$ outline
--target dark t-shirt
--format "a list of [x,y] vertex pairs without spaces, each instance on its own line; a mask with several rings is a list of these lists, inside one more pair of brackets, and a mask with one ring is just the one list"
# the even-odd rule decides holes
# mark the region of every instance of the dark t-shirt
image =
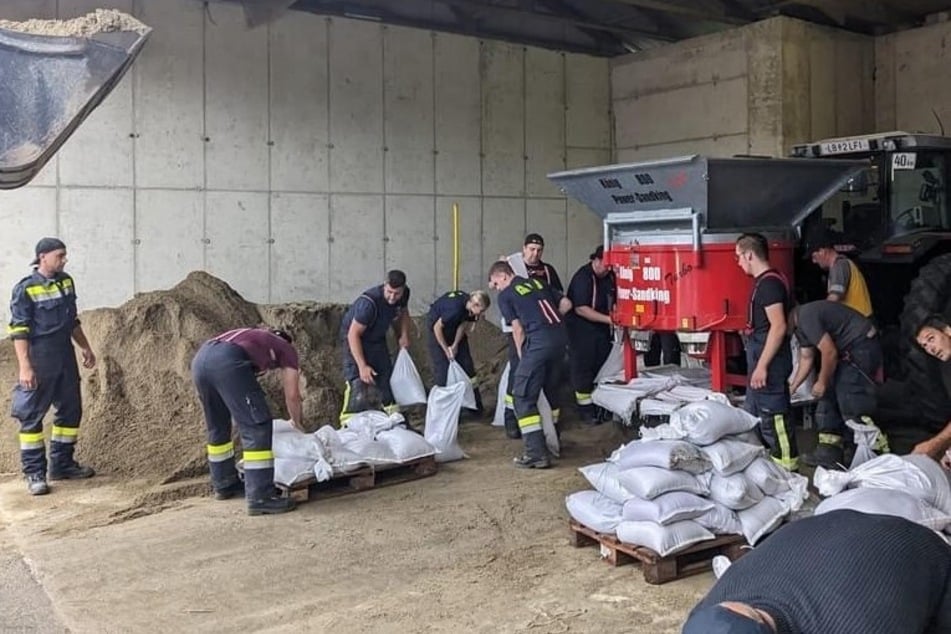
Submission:
[[498,299],[500,312],[508,323],[518,320],[527,335],[537,335],[555,340],[564,340],[563,320],[558,308],[562,294],[539,279],[529,279],[516,276],[507,288],[500,292]]
[[806,633],[839,634],[939,634],[951,632],[951,547],[930,529],[901,518],[840,510],[790,522],[730,566],[698,606],[710,606],[726,601],[742,602],[769,613],[776,621],[778,634]]
[[564,293],[563,285],[554,267],[547,263],[540,261],[538,264],[532,265],[525,263],[526,269],[530,278],[535,278],[540,279],[559,292]]
[[816,347],[824,334],[829,334],[837,350],[842,351],[846,350],[857,341],[865,339],[873,327],[872,323],[860,313],[840,302],[821,300],[802,305],[799,309],[798,318],[798,326],[796,332],[797,339],[801,347]]
[[455,290],[444,294],[431,305],[428,316],[430,329],[441,318],[444,337],[451,343],[459,326],[466,322],[472,322],[476,319],[470,315],[466,305],[470,296],[467,292]]
[[258,328],[244,328],[229,331],[216,336],[213,340],[231,343],[240,347],[245,351],[257,372],[261,372],[279,368],[299,369],[299,358],[295,348],[284,339],[267,330]]
[[772,269],[759,275],[755,280],[751,298],[749,320],[754,336],[764,340],[769,330],[769,322],[766,312],[766,307],[777,304],[782,304],[784,316],[789,308],[789,296],[786,285],[781,275]]
[[340,335],[342,340],[346,341],[350,325],[354,320],[367,327],[360,339],[363,343],[378,344],[385,344],[387,330],[392,324],[407,308],[410,296],[410,287],[405,287],[400,301],[395,305],[391,305],[385,300],[383,292],[383,284],[375,287],[368,289],[358,297],[346,312],[341,323]]
[[[616,294],[616,287],[614,273],[610,271],[603,277],[598,279],[590,263],[579,268],[572,278],[569,286],[567,295],[574,307],[587,306],[602,314],[609,314]],[[572,311],[567,322],[570,332],[578,334],[596,333],[611,337],[611,326],[590,321]]]

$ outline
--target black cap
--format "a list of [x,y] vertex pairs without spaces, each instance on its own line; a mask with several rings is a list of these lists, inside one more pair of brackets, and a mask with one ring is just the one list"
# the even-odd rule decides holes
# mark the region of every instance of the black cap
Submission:
[[594,251],[594,252],[590,254],[589,259],[592,260],[599,259],[603,259],[604,249],[603,245],[598,245]]
[[544,247],[545,243],[543,238],[540,234],[536,233],[529,233],[525,238],[523,245],[526,246],[531,244],[535,244]]
[[817,228],[809,232],[804,237],[804,255],[806,259],[810,258],[812,254],[821,249],[826,248],[834,248],[836,242],[833,235],[829,231],[822,228]]
[[38,242],[35,248],[35,257],[30,266],[35,266],[39,264],[39,259],[42,254],[47,253],[61,249],[66,249],[66,245],[62,241],[57,238],[51,237],[45,237]]

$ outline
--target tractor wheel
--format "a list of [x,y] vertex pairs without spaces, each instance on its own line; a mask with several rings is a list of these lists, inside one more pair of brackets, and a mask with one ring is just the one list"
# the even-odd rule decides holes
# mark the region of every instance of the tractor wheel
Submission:
[[911,392],[909,401],[916,403],[921,422],[931,429],[941,429],[951,417],[951,363],[943,363],[925,353],[915,342],[915,330],[929,314],[940,314],[951,318],[951,254],[944,254],[935,258],[921,269],[904,300],[904,307],[901,317],[901,346],[905,381]]

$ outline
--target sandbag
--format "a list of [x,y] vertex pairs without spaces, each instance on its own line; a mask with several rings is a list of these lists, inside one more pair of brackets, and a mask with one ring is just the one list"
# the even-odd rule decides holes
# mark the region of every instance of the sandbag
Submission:
[[742,510],[753,506],[764,498],[764,493],[741,473],[724,476],[714,473],[711,479],[709,497],[716,502],[732,510]]
[[314,468],[315,460],[295,458],[284,458],[274,457],[274,483],[290,487],[296,484],[307,480],[315,476]]
[[[342,432],[328,425],[324,425],[315,434],[323,446],[327,460],[335,473],[348,473],[367,465],[364,459],[345,446]],[[352,432],[348,434],[348,439],[357,438],[358,434]]]
[[390,380],[390,387],[397,404],[403,406],[427,403],[426,391],[421,378],[407,348],[401,348],[394,363]]
[[356,433],[368,439],[375,439],[378,433],[401,425],[405,425],[405,419],[402,414],[398,413],[388,414],[379,410],[366,410],[352,415],[347,421],[346,427],[344,431],[350,433]]
[[310,434],[302,432],[292,425],[290,421],[282,419],[274,419],[272,430],[272,448],[275,458],[315,461],[324,457],[324,450],[322,444],[315,434]]
[[604,462],[580,467],[579,471],[594,488],[603,495],[616,502],[622,503],[635,496],[621,484],[618,478],[620,471],[615,463]]
[[427,406],[424,431],[424,437],[436,450],[436,461],[441,462],[447,462],[462,459],[466,456],[457,442],[459,416],[466,387],[462,382],[454,385],[445,387],[434,387],[430,393]]
[[621,447],[613,452],[609,460],[616,463],[622,470],[635,467],[649,466],[686,471],[690,473],[702,473],[710,468],[710,463],[697,447],[688,442],[675,440],[640,441],[636,440]]
[[592,394],[592,400],[594,404],[617,415],[626,422],[630,423],[637,409],[638,400],[644,395],[640,392],[623,385],[604,384],[597,386]]
[[704,479],[684,471],[663,469],[656,467],[638,467],[620,471],[618,479],[623,487],[638,497],[648,500],[672,491],[684,491],[701,495],[707,494],[709,490]]
[[743,528],[738,517],[736,512],[718,503],[714,502],[711,509],[694,519],[700,525],[716,534],[743,534]]
[[951,517],[905,491],[880,488],[855,488],[843,491],[822,501],[815,510],[816,515],[844,509],[871,514],[889,515],[903,518],[939,531],[951,526]]
[[614,534],[617,524],[621,521],[622,505],[597,491],[580,491],[566,496],[566,507],[571,517],[585,526],[601,533]]
[[506,407],[505,404],[505,395],[507,390],[508,380],[510,369],[510,365],[507,361],[498,384],[496,406],[492,425],[498,427],[504,427],[504,420]]
[[789,512],[788,507],[780,500],[774,497],[766,497],[750,508],[738,512],[737,514],[743,530],[743,534],[750,545],[755,545],[758,541],[778,527]]
[[400,463],[434,455],[436,450],[424,437],[413,431],[400,427],[391,429],[380,432],[377,436],[377,440],[387,446],[390,451]]
[[381,442],[360,436],[344,442],[345,448],[361,458],[362,460],[371,465],[391,465],[399,461],[387,445]]
[[448,386],[457,383],[465,383],[466,387],[462,403],[462,407],[472,410],[477,409],[474,390],[471,379],[457,361],[451,360],[448,367],[446,384]]
[[625,521],[649,521],[664,525],[695,518],[714,508],[714,503],[697,495],[681,491],[675,491],[660,495],[651,500],[645,500],[637,497],[629,499],[624,503],[622,516]]
[[921,454],[902,455],[902,459],[916,466],[927,478],[930,484],[930,493],[924,492],[919,496],[914,490],[911,493],[931,506],[946,514],[951,516],[951,474],[929,456]]
[[617,525],[616,532],[618,539],[626,543],[645,546],[663,556],[685,549],[692,545],[705,540],[715,539],[714,535],[697,523],[690,520],[686,520],[665,526],[653,522],[633,521],[622,521]]
[[753,460],[764,455],[765,451],[764,446],[749,444],[727,438],[724,438],[714,443],[703,447],[702,453],[710,462],[714,470],[721,475],[730,475],[744,470]]
[[[813,399],[812,392],[817,375],[815,365],[805,380],[790,397],[791,402],[809,401]],[[791,374],[788,378],[791,379],[795,376],[798,370],[800,350],[800,346],[797,337],[792,337],[790,341],[790,346],[792,355],[793,367]]]
[[932,492],[932,483],[926,474],[913,463],[893,454],[885,454],[868,461],[848,471],[829,470],[818,466],[813,477],[814,485],[822,496],[828,497],[840,492],[847,488],[868,487],[922,492],[926,494]]
[[542,430],[544,434],[547,448],[550,453],[556,457],[560,457],[560,444],[553,416],[553,412],[545,393],[541,390],[537,404],[537,408],[542,421]]
[[599,370],[594,381],[597,386],[602,383],[621,382],[624,378],[623,339],[614,342],[607,358]]
[[849,468],[853,469],[866,462],[875,458],[877,455],[873,449],[882,433],[878,426],[859,423],[851,419],[844,422],[845,424],[853,433],[853,437],[856,448]]
[[744,473],[748,480],[754,484],[767,495],[774,495],[790,490],[790,481],[787,477],[788,472],[768,458],[760,457],[751,462]]
[[682,432],[685,438],[699,445],[710,445],[727,435],[740,433],[752,430],[760,420],[739,408],[710,400],[697,402],[689,403],[673,412],[670,417],[670,423],[673,428]]

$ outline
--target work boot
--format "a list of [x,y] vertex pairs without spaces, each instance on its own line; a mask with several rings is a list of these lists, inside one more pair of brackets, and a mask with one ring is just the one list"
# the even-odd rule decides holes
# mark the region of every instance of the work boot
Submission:
[[245,493],[244,483],[239,480],[235,480],[234,482],[219,489],[215,490],[214,495],[215,499],[220,501],[223,500],[227,500],[238,496],[243,497]]
[[512,439],[520,439],[522,436],[514,410],[506,408],[504,415],[504,424],[506,436]]
[[81,479],[91,478],[95,475],[95,471],[91,467],[79,465],[75,461],[67,465],[51,468],[49,474],[50,480]]
[[579,417],[584,424],[591,425],[596,425],[600,423],[597,407],[591,404],[579,405],[577,407]]
[[517,468],[527,468],[544,469],[551,466],[543,431],[536,431],[524,435],[524,451],[523,455],[514,459],[514,463]]
[[248,515],[252,516],[276,514],[282,514],[294,510],[296,506],[295,502],[289,497],[270,496],[262,499],[248,501]]
[[32,495],[35,496],[48,494],[50,490],[44,474],[40,473],[31,473],[26,476],[28,488],[28,492]]
[[811,466],[821,466],[827,469],[841,469],[845,462],[844,452],[842,448],[829,444],[819,443],[812,453],[802,454],[800,457],[801,462]]

